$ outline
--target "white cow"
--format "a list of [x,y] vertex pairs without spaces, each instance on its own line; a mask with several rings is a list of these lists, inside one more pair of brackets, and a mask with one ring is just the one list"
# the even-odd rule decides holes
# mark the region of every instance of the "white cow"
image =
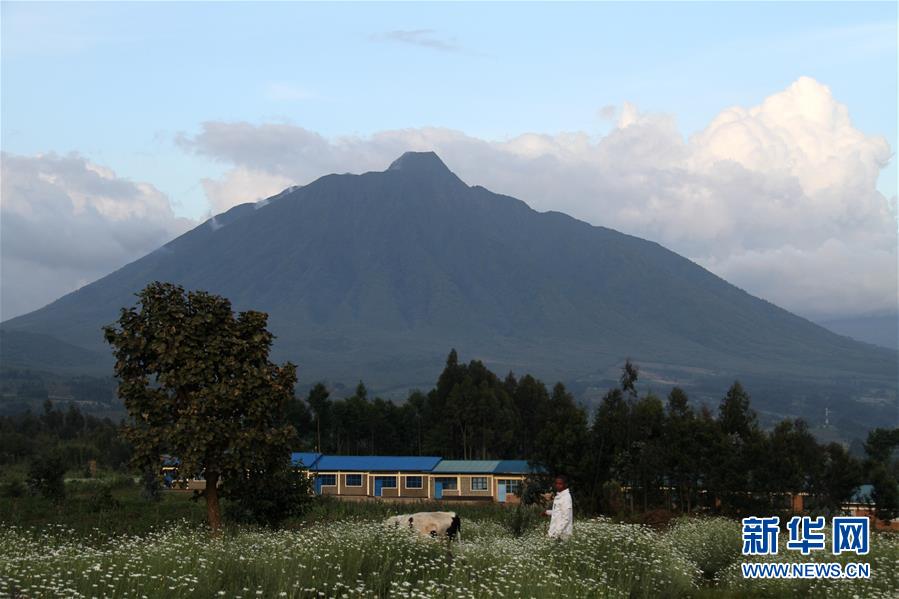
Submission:
[[397,527],[407,527],[424,536],[429,536],[433,538],[444,535],[451,539],[455,539],[461,528],[461,521],[455,512],[419,512],[411,514],[404,514],[388,518],[385,524]]

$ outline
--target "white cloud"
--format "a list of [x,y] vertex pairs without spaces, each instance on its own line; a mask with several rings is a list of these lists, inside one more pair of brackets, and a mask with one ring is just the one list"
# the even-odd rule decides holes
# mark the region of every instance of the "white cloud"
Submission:
[[875,189],[878,175],[893,155],[884,138],[866,135],[853,126],[847,107],[834,99],[828,87],[805,76],[754,107],[728,107],[691,138],[685,139],[672,115],[642,113],[628,102],[617,110],[599,109],[606,119],[617,114],[617,127],[600,139],[581,131],[551,135],[530,133],[502,141],[487,141],[454,130],[426,128],[385,131],[370,136],[327,139],[312,131],[287,124],[205,123],[199,136],[179,139],[183,146],[234,166],[222,181],[205,183],[210,202],[218,209],[273,193],[278,186],[307,183],[327,173],[381,170],[406,150],[435,150],[462,179],[524,200],[537,210],[561,210],[589,222],[655,240],[692,259],[739,286],[798,313],[812,317],[897,310],[897,241],[896,198],[886,198]]
[[866,136],[852,126],[847,107],[834,101],[828,88],[808,77],[802,77],[783,92],[770,96],[759,106],[748,109],[737,107],[729,108],[717,116],[707,128],[692,138],[694,164],[707,167],[716,161],[732,160],[753,171],[773,173],[785,171],[798,179],[807,194],[815,194],[829,189],[874,188],[880,170],[888,164],[892,153],[884,138]]
[[257,202],[278,193],[291,185],[292,180],[283,176],[270,174],[260,170],[238,167],[227,172],[222,180],[204,178],[201,182],[214,214],[220,213],[235,205],[247,202]]
[[195,223],[174,216],[167,197],[151,185],[119,178],[110,170],[75,154],[65,155],[22,156],[2,153],[2,192],[0,196],[0,226],[2,289],[0,296],[0,319],[4,320],[40,307],[148,253],[187,229]]

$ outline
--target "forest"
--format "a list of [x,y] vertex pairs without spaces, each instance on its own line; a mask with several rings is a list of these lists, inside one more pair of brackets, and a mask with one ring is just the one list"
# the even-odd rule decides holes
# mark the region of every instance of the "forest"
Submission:
[[[791,495],[802,494],[808,512],[835,513],[863,483],[874,485],[870,498],[882,519],[899,517],[899,462],[896,458],[899,429],[874,429],[868,436],[863,456],[852,456],[840,443],[819,444],[802,420],[784,420],[768,431],[760,427],[748,392],[737,381],[725,392],[716,410],[692,404],[684,391],[674,386],[665,398],[639,391],[639,367],[628,361],[623,367],[619,386],[608,390],[591,415],[560,382],[550,388],[531,375],[499,377],[477,359],[463,364],[453,349],[433,389],[413,392],[401,404],[370,396],[361,381],[350,396],[336,399],[321,382],[288,404],[285,418],[297,432],[291,444],[294,449],[334,454],[432,455],[450,459],[526,459],[550,473],[564,473],[571,479],[579,510],[589,513],[632,513],[663,509],[686,513],[704,511],[733,515],[780,512],[789,508]],[[42,414],[24,413],[0,418],[0,464],[19,464],[18,470],[46,468],[49,461],[66,470],[87,472],[90,461],[108,470],[127,472],[132,447],[120,436],[121,424],[81,413],[74,404],[62,409],[46,401]],[[6,489],[21,487],[22,481],[7,481]],[[547,481],[535,480],[537,488]]]

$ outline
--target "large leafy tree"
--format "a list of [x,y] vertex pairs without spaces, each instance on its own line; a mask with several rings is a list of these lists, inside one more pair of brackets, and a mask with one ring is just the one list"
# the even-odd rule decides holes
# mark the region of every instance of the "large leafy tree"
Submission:
[[872,497],[874,501],[878,518],[887,521],[899,517],[899,459],[895,458],[896,451],[899,447],[899,428],[891,429],[878,428],[870,432],[864,446],[867,457],[866,461],[867,473],[873,488]]
[[123,309],[116,324],[104,328],[105,338],[113,346],[116,359],[115,372],[119,382],[119,393],[130,415],[124,433],[134,446],[134,465],[140,468],[157,467],[163,451],[178,456],[183,473],[204,473],[206,481],[205,495],[209,524],[215,533],[220,528],[219,481],[240,478],[248,471],[268,470],[289,460],[290,441],[296,433],[283,417],[296,381],[295,366],[289,363],[279,367],[268,360],[273,336],[266,330],[267,314],[248,310],[235,316],[227,299],[201,291],[186,292],[182,287],[168,283],[153,282],[138,294],[139,306]]

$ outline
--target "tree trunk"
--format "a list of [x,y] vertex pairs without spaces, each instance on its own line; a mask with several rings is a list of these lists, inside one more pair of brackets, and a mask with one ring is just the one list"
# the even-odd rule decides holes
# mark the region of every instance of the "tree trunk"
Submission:
[[321,453],[321,440],[320,417],[317,413],[316,421],[317,429],[317,440],[316,451]]
[[208,472],[206,476],[206,485],[205,494],[207,510],[207,517],[213,536],[217,536],[220,534],[221,520],[218,490],[219,472]]
[[468,459],[467,446],[467,439],[464,425],[460,425],[460,431],[462,439],[463,459],[466,460]]

